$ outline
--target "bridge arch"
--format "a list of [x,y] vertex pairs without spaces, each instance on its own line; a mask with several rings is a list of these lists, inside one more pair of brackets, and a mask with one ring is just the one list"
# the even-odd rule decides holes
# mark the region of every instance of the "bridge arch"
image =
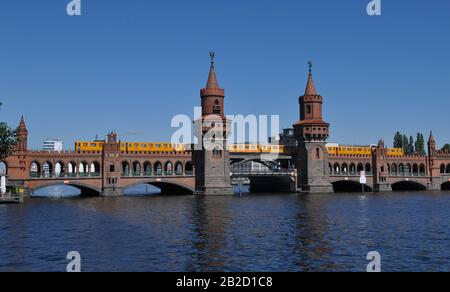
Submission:
[[80,176],[88,176],[89,172],[89,163],[86,161],[81,161],[79,165],[78,172]]
[[412,181],[410,180],[408,181],[404,180],[400,180],[402,181],[398,181],[392,184],[391,185],[393,191],[423,191],[427,190],[427,187],[421,183],[416,181]]
[[98,187],[82,183],[83,182],[71,182],[66,184],[60,181],[56,181],[52,182],[47,182],[39,185],[29,189],[31,194],[36,192],[45,188],[56,186],[70,186],[78,189],[81,191],[81,195],[82,197],[86,197],[99,196],[101,192],[101,191]]
[[343,163],[342,166],[341,170],[342,170],[341,174],[344,175],[348,175],[348,165],[347,163]]
[[[334,191],[334,192],[339,193],[345,192],[352,193],[361,193],[362,191],[362,187],[359,181],[351,180],[342,180],[332,183]],[[365,184],[364,187],[364,191],[366,192],[370,192],[373,190],[372,189],[369,185]]]
[[163,182],[159,181],[156,179],[151,179],[149,180],[142,180],[144,181],[129,184],[122,187],[124,191],[125,190],[139,185],[144,185],[146,184],[151,185],[161,190],[161,194],[166,195],[191,195],[194,193],[194,189],[191,187],[182,183],[176,182],[169,182],[167,181]]
[[261,157],[256,157],[254,158],[244,159],[244,160],[232,162],[231,165],[234,169],[236,166],[236,168],[246,163],[251,162],[255,162],[261,164],[270,169],[276,169],[278,165],[276,161],[266,160],[259,158]]
[[90,170],[91,176],[100,176],[101,171],[101,167],[99,162],[97,161],[93,161],[95,162],[92,162],[90,167],[92,168]]
[[372,173],[372,165],[370,163],[366,163],[365,168],[366,175],[371,175]]
[[440,172],[441,174],[445,174],[446,172],[446,165],[445,164],[441,164],[440,168]]
[[448,164],[446,168],[446,173],[449,174],[450,174],[450,164]]
[[77,163],[73,161],[70,161],[67,165],[68,176],[72,177],[76,176],[77,170]]
[[450,181],[448,181],[444,183],[441,185],[441,190],[446,191],[450,191]]
[[397,176],[398,174],[398,168],[396,163],[393,163],[390,168],[390,174],[394,176]]
[[6,162],[2,161],[0,161],[0,174],[4,174],[7,175],[8,173],[8,166]]

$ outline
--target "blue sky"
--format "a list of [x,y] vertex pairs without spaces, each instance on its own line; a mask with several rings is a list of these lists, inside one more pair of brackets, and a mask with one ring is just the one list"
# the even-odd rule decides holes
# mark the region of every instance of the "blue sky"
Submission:
[[25,116],[30,133],[30,147],[37,149],[45,138],[62,138],[69,148],[76,139],[93,139],[97,133],[101,137],[113,128],[120,133],[141,132],[145,134],[123,139],[149,141],[169,141],[174,130],[169,125],[175,114],[193,114],[193,107],[200,104],[199,89],[205,86],[209,65],[208,52],[213,49],[218,53],[216,67],[220,83],[226,90],[226,112],[232,114],[280,114],[282,127],[290,127],[298,118],[298,96],[304,92],[308,61],[313,60],[316,86],[325,99],[325,119],[332,124],[330,141],[351,144],[372,144],[382,137],[390,143],[396,130],[415,135],[419,130],[427,135],[432,128],[439,143],[450,142],[450,133],[446,128],[450,121],[450,0],[383,0],[382,17],[369,17],[366,13],[367,0],[291,0],[160,0],[83,0],[82,17],[68,17],[64,10],[69,0],[48,0],[42,1],[0,0],[0,99],[4,104],[0,114],[0,119],[16,126],[21,114]]

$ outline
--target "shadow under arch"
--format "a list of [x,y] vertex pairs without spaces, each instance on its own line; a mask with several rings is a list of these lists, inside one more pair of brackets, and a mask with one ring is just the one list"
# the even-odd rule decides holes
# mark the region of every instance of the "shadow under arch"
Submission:
[[33,198],[33,194],[40,190],[51,187],[64,186],[68,186],[73,187],[80,190],[81,194],[79,195],[82,197],[95,197],[100,196],[101,191],[99,188],[89,185],[81,183],[75,183],[75,182],[68,184],[66,184],[62,182],[52,182],[50,183],[46,183],[30,189],[30,193]]
[[193,195],[194,193],[194,189],[186,185],[180,183],[166,182],[159,182],[156,180],[147,180],[149,181],[144,181],[127,185],[123,187],[124,191],[131,188],[141,185],[151,185],[161,190],[161,195]]
[[412,181],[398,181],[400,182],[393,183],[391,186],[393,191],[426,191],[427,189],[428,188],[420,183]]
[[252,159],[248,159],[236,161],[232,161],[230,165],[232,166],[230,167],[238,167],[246,163],[251,162],[255,162],[267,167],[268,168],[272,170],[277,168],[278,164],[274,161],[266,160],[259,158],[250,158]]
[[[333,183],[332,185],[333,185],[334,192],[339,193],[347,192],[354,193],[361,193],[362,191],[362,187],[360,183],[356,181],[348,180],[349,181],[343,180],[342,181],[338,181]],[[364,187],[364,191],[366,192],[370,192],[374,190],[369,186],[365,184]]]
[[450,191],[450,182],[446,182],[441,185],[441,190],[446,191]]

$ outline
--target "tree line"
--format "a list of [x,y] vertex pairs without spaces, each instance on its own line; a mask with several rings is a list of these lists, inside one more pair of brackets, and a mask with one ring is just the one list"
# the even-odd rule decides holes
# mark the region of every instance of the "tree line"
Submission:
[[[394,148],[402,148],[407,156],[408,155],[418,154],[419,155],[427,155],[426,145],[423,133],[418,133],[415,140],[413,136],[408,137],[408,136],[397,131],[394,137]],[[450,152],[450,144],[445,144],[441,149]]]

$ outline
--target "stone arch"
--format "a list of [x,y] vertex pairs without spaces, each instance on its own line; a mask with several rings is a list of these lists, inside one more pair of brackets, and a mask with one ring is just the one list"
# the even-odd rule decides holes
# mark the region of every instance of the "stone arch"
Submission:
[[350,176],[351,175],[357,175],[357,169],[355,164],[353,163],[351,163],[349,169]]
[[141,165],[139,161],[134,161],[132,165],[132,175],[135,176],[140,176],[141,174]]
[[348,171],[349,171],[348,165],[347,163],[343,163],[342,166],[342,167],[341,171],[342,175],[348,175]]
[[152,175],[152,166],[150,162],[149,161],[145,161],[143,165],[143,173],[145,176],[149,176]]
[[450,164],[448,164],[446,168],[446,173],[449,174],[450,174]]
[[176,161],[175,168],[175,174],[178,175],[183,175],[184,173],[183,163],[179,161],[177,163]]
[[414,163],[412,167],[412,175],[415,176],[419,176],[419,167],[417,163]]
[[[93,163],[92,161],[90,168],[91,168],[90,170],[91,176],[100,176],[101,170],[100,163],[98,161],[94,161]],[[114,165],[113,163],[112,165]]]
[[123,161],[121,164],[121,172],[122,176],[129,176],[130,174],[130,165],[128,161]]
[[405,167],[405,176],[412,176],[412,167],[410,163],[407,163]]
[[173,164],[171,161],[167,161],[164,166],[164,174],[167,175],[173,175],[174,171]]
[[85,184],[81,182],[71,182],[66,184],[61,182],[62,181],[55,181],[51,182],[45,183],[39,185],[32,188],[30,188],[30,193],[33,193],[39,190],[49,187],[61,185],[70,186],[74,187],[80,190],[81,192],[81,196],[99,196],[101,192],[101,191],[98,187],[87,184]]
[[446,172],[446,165],[445,164],[441,164],[440,168],[440,172],[441,174],[445,174]]
[[40,163],[37,161],[32,161],[29,168],[30,173],[30,177],[33,178],[37,178],[41,176],[42,169]]
[[185,166],[185,170],[184,171],[186,175],[193,175],[194,170],[193,165],[191,161],[187,161],[189,162],[186,162]]
[[391,169],[390,174],[394,176],[397,176],[398,174],[398,168],[396,163],[394,163],[391,165]]
[[45,161],[42,166],[42,172],[45,178],[50,178],[54,174],[54,170],[53,165],[50,161]]
[[331,163],[329,163],[329,175],[333,175],[333,167]]
[[365,168],[366,175],[371,175],[372,173],[372,167],[370,163],[366,163]]
[[364,167],[365,166],[361,163],[358,163],[357,168],[357,173],[359,174],[363,171],[365,170]]
[[124,190],[130,188],[140,185],[143,185],[148,184],[156,187],[160,189],[161,190],[161,194],[178,195],[190,195],[194,193],[194,189],[191,187],[182,183],[176,182],[162,182],[154,179],[152,180],[144,180],[141,182],[134,183],[127,185],[123,187]]
[[398,174],[401,176],[405,176],[405,167],[403,163],[400,163],[399,165],[399,169]]
[[154,174],[158,176],[162,175],[163,173],[163,167],[161,162],[159,161],[158,161],[154,163]]
[[420,164],[419,169],[419,176],[426,176],[426,168],[425,164],[421,163],[423,164]]
[[67,165],[67,176],[71,177],[75,177],[77,174],[77,166],[76,162],[72,161],[70,161]]
[[84,161],[80,162],[78,170],[79,175],[85,177],[89,175],[89,163],[87,161]]
[[426,186],[418,182],[414,181],[409,181],[404,180],[396,182],[392,184],[391,184],[393,192],[394,191],[424,191],[428,188]]
[[8,173],[8,166],[6,162],[2,161],[0,161],[0,175],[7,175]]
[[64,163],[65,162],[59,161],[55,164],[55,170],[54,170],[56,178],[57,177],[64,177],[66,174],[66,167]]
[[340,172],[340,168],[341,170],[339,163],[336,162],[333,167],[334,175],[339,175],[341,174]]

